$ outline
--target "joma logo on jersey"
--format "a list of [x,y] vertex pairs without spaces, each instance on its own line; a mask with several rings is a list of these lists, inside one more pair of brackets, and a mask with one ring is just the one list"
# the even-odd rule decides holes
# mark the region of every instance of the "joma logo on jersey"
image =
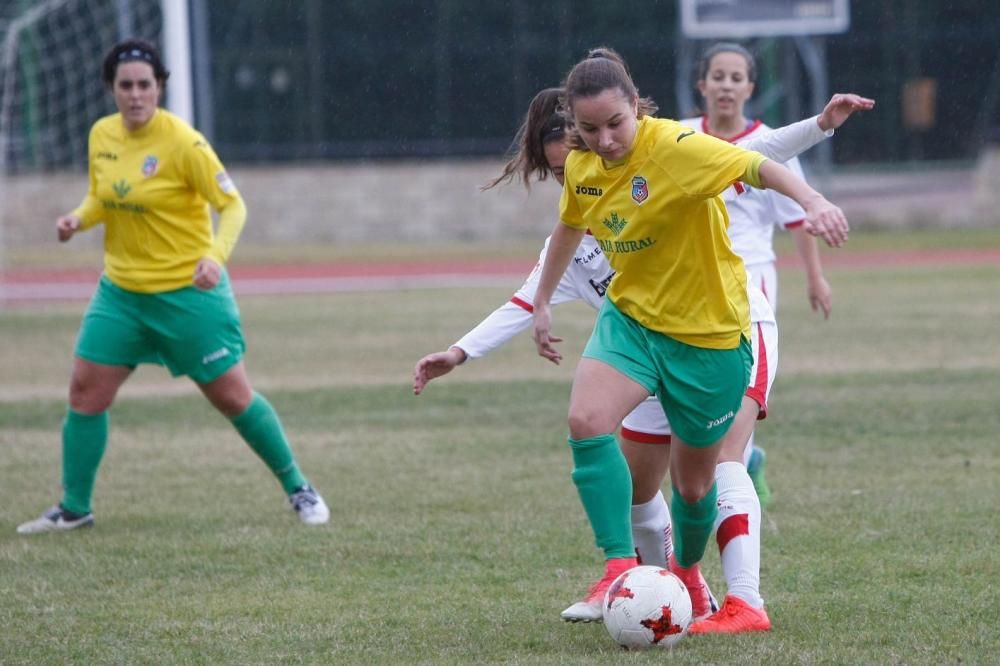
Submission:
[[114,183],[112,187],[114,191],[119,198],[125,198],[129,192],[130,192],[131,188],[126,180],[122,179]]
[[589,186],[581,185],[576,185],[576,194],[581,194],[591,196],[598,196],[598,197],[603,195],[603,191],[601,188]]
[[632,186],[631,197],[639,206],[649,198],[649,191],[647,182],[645,178],[641,176],[635,176],[632,180]]
[[626,218],[620,218],[617,213],[612,212],[610,218],[603,219],[603,224],[608,227],[617,237],[627,224]]
[[104,159],[113,161],[117,161],[118,158],[116,154],[111,152],[102,151],[97,153],[96,159]]

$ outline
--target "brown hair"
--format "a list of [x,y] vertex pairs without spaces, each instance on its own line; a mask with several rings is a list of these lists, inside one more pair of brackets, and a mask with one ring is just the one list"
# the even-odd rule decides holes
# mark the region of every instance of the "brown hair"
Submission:
[[[655,114],[659,107],[649,97],[640,97],[623,58],[615,50],[608,47],[598,47],[590,50],[585,58],[579,62],[571,69],[564,82],[565,95],[562,102],[567,111],[572,115],[573,100],[580,98],[593,97],[609,89],[618,89],[630,101],[638,101],[638,118]],[[568,143],[573,149],[588,150],[576,129],[571,127],[568,133]]]
[[540,181],[546,180],[551,173],[544,151],[545,146],[551,142],[564,140],[567,129],[567,119],[561,111],[560,99],[564,91],[560,88],[548,88],[537,93],[530,103],[523,122],[516,135],[509,152],[511,156],[503,168],[501,175],[481,188],[487,190],[501,183],[519,179],[529,188],[532,174]]
[[703,54],[698,64],[697,79],[699,81],[706,79],[712,58],[721,53],[734,53],[740,55],[745,59],[747,66],[747,74],[750,82],[755,83],[757,79],[757,70],[755,58],[749,50],[741,45],[733,42],[719,42],[708,48]]

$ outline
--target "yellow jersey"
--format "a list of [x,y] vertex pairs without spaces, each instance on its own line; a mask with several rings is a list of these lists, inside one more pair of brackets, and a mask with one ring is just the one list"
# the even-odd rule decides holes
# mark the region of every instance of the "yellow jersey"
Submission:
[[750,322],[745,268],[741,259],[731,249],[727,231],[729,219],[720,194],[738,179],[760,188],[759,168],[765,157],[691,129],[672,120],[644,117],[639,121],[631,152],[621,163],[609,164],[592,152],[573,150],[566,161],[564,187],[559,208],[562,223],[577,229],[590,228],[616,274],[606,294],[620,310],[649,329],[699,348],[732,349],[739,345],[741,334],[749,339]]
[[[88,151],[89,189],[83,202],[73,213],[81,218],[81,230],[105,224],[104,255],[105,273],[114,284],[130,291],[156,293],[191,286],[196,263],[206,256],[223,266],[230,254],[245,220],[245,209],[239,194],[214,151],[202,135],[178,117],[158,108],[148,123],[135,131],[127,131],[119,113],[99,119],[90,130]],[[220,212],[228,206],[240,214],[220,219],[218,236],[214,233],[209,205]]]

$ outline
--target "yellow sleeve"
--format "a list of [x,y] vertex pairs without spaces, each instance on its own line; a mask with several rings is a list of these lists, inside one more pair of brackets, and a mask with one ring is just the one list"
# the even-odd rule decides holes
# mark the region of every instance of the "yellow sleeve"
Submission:
[[663,148],[657,152],[657,160],[686,195],[697,198],[706,198],[718,195],[735,182],[749,176],[754,181],[746,181],[752,185],[759,185],[759,164],[765,159],[759,154],[702,133],[685,134],[678,140],[669,136],[662,142]]
[[750,185],[759,189],[765,189],[760,179],[760,167],[768,158],[758,153],[753,153],[753,157],[740,180]]
[[242,198],[213,149],[200,134],[196,134],[196,140],[184,147],[182,156],[184,171],[191,186],[219,213],[218,228],[208,256],[223,266],[231,255],[246,220],[247,210]]
[[81,222],[80,230],[86,230],[102,222],[101,214],[104,208],[96,195],[96,178],[93,167],[93,157],[96,150],[95,144],[97,140],[93,127],[88,138],[88,175],[89,181],[88,192],[79,206],[70,213],[80,218]]
[[212,247],[207,256],[217,262],[220,266],[225,265],[231,255],[246,220],[247,210],[242,198],[238,195],[231,199],[225,207],[219,210],[218,227]]
[[564,184],[560,200],[560,220],[568,226],[577,229],[586,228],[586,224],[581,213],[578,202],[573,192],[574,188],[570,171],[570,163],[575,162],[574,158],[574,153],[570,153],[564,172]]

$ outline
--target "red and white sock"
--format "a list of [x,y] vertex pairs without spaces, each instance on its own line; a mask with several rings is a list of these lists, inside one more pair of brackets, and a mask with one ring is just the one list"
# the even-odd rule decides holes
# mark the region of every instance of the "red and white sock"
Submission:
[[744,466],[736,462],[725,462],[717,465],[715,475],[718,491],[718,517],[716,521],[716,535],[723,571],[727,586],[727,593],[737,596],[755,608],[762,608],[764,604],[760,592],[760,536],[761,514],[760,503],[751,480]]
[[654,498],[644,504],[633,504],[631,508],[631,516],[633,540],[640,560],[642,564],[662,567],[666,568],[673,549],[672,543],[671,520],[669,508],[662,493],[658,491]]

